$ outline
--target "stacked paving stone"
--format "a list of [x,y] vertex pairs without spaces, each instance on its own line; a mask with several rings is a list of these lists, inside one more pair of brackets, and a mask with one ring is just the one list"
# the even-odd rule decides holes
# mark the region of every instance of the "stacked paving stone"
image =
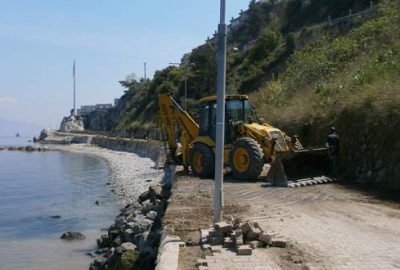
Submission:
[[205,230],[201,230],[202,249],[209,249],[214,253],[219,253],[224,248],[236,251],[237,255],[252,255],[252,250],[259,248],[273,247],[286,248],[288,244],[287,240],[281,237],[278,237],[265,231],[259,227],[258,223],[249,221],[242,221],[239,219],[230,218],[229,222],[223,222],[215,223],[211,229]]
[[122,265],[125,265],[123,269],[130,269],[137,264],[143,265],[146,269],[154,267],[154,263],[157,255],[157,250],[161,234],[161,218],[165,212],[167,205],[167,201],[171,194],[169,189],[158,186],[151,186],[148,191],[141,194],[137,202],[127,205],[116,218],[114,224],[109,227],[108,234],[104,234],[96,241],[99,248],[96,252],[96,255],[90,254],[95,258],[90,266],[89,270],[103,270],[107,269],[112,270],[121,269]]

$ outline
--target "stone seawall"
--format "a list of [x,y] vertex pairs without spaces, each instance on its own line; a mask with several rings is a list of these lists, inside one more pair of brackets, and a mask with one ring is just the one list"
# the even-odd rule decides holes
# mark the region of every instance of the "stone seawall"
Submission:
[[304,145],[320,146],[324,144],[330,126],[335,126],[340,137],[340,153],[338,161],[338,169],[341,180],[346,182],[377,187],[389,190],[400,190],[400,133],[398,128],[400,124],[400,111],[396,107],[383,110],[378,110],[371,107],[363,107],[359,108],[347,109],[333,119],[320,119],[306,126],[287,125],[285,128],[293,133],[300,131],[300,137]]
[[132,139],[120,138],[111,138],[107,137],[97,136],[91,142],[91,143],[100,147],[118,151],[134,153],[142,157],[150,158],[155,162],[157,167],[164,165],[166,158],[166,154],[163,145],[159,142],[155,141],[143,140]]

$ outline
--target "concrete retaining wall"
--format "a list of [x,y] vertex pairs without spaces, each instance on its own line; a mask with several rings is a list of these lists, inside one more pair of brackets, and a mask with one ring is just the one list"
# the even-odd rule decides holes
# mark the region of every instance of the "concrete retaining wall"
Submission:
[[166,158],[165,150],[163,146],[160,142],[154,141],[143,140],[120,138],[113,138],[98,136],[93,139],[91,143],[98,146],[109,149],[117,151],[127,152],[134,153],[142,157],[150,158],[155,162],[157,167],[164,165]]

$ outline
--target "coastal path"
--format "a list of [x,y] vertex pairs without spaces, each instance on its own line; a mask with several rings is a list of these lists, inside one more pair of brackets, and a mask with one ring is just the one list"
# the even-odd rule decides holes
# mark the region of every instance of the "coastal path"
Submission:
[[[275,248],[261,249],[256,252],[259,261],[261,257],[260,252],[264,254],[264,265],[271,269],[400,269],[400,204],[383,199],[365,192],[338,184],[330,184],[299,188],[276,188],[261,179],[257,182],[243,182],[227,178],[224,185],[225,201],[225,217],[233,216],[256,222],[265,230],[288,239],[292,244],[291,248],[283,249]],[[182,240],[195,243],[180,250],[180,269],[196,269],[194,257],[211,258],[196,245],[199,229],[208,228],[212,223],[213,190],[214,186],[213,180],[205,180],[178,174],[175,188],[164,222],[168,225],[169,233],[181,236]],[[243,262],[243,268],[239,267],[236,255],[229,260],[229,254],[222,254],[213,261],[207,269],[248,269]]]

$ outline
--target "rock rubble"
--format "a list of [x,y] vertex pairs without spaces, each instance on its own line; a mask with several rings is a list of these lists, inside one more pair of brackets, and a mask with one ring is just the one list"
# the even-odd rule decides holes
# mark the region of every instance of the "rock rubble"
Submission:
[[115,218],[115,222],[108,229],[107,234],[102,235],[97,241],[98,248],[94,259],[90,266],[89,270],[118,269],[130,269],[138,267],[134,269],[149,269],[153,268],[157,257],[158,247],[162,233],[161,226],[161,217],[163,216],[167,206],[167,201],[171,194],[170,190],[161,186],[150,186],[148,191],[142,193],[136,202],[130,203],[122,209],[120,214]]

